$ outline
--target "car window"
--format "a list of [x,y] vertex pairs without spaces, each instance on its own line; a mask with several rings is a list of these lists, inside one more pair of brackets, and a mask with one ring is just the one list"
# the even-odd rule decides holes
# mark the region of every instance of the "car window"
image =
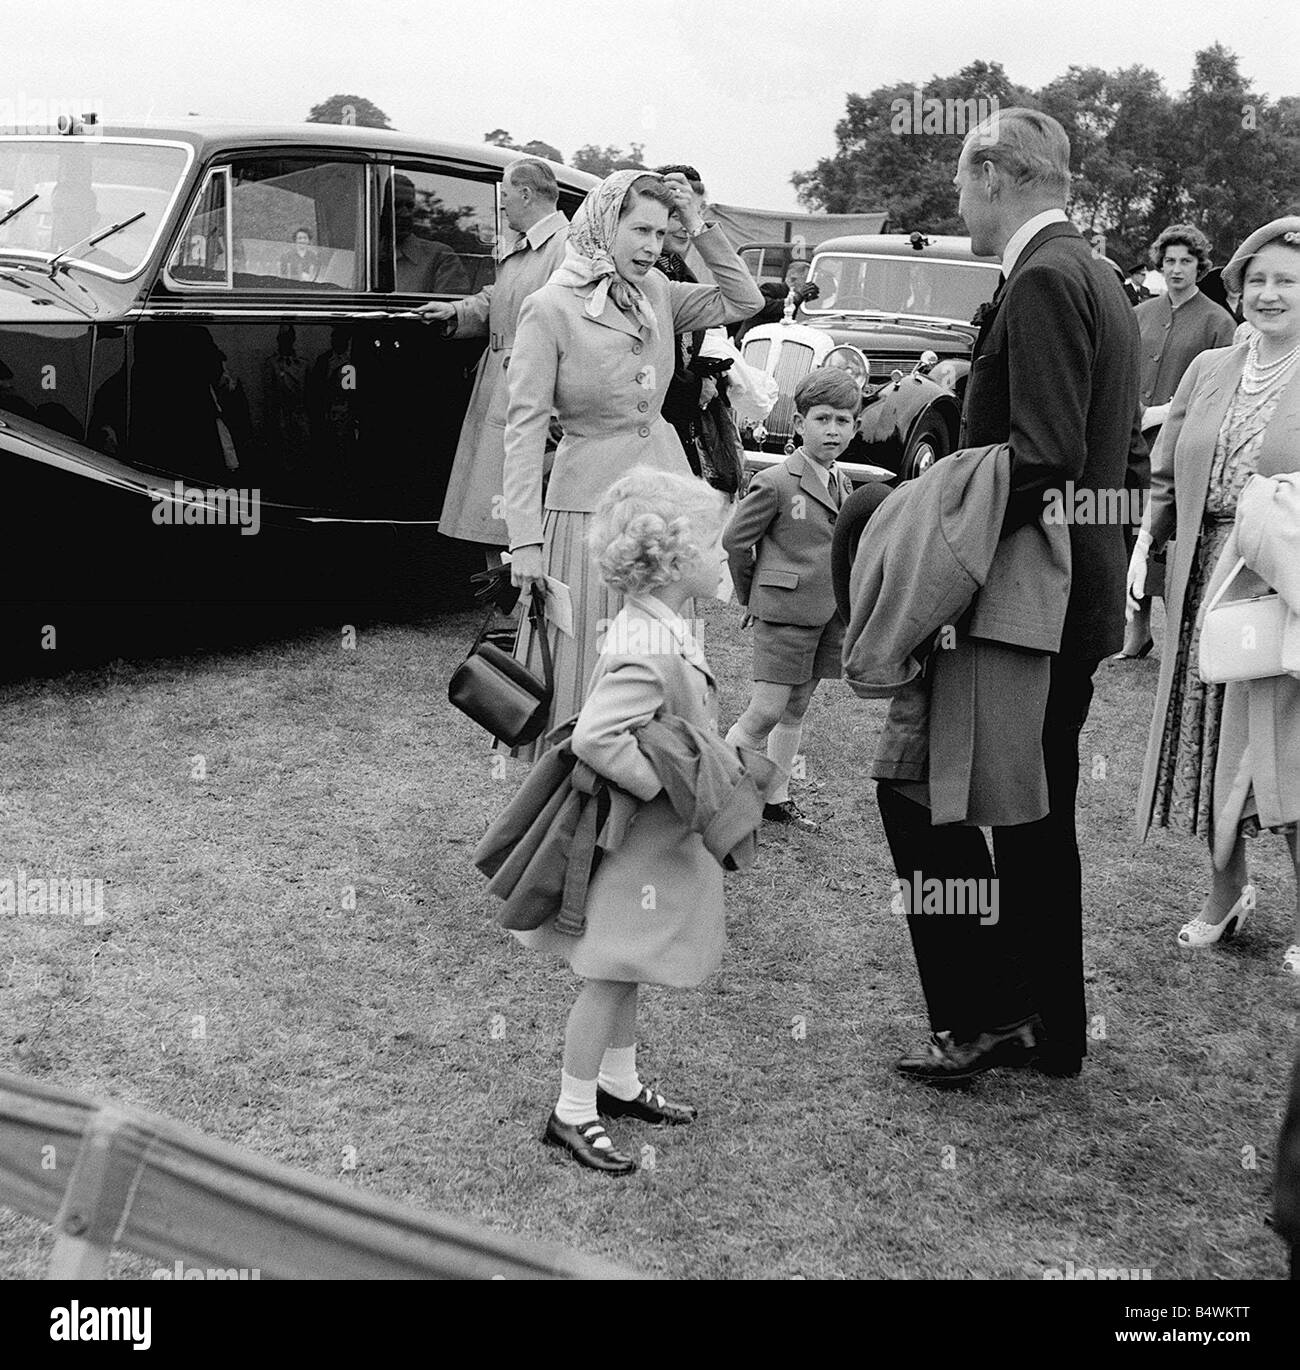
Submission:
[[493,180],[476,180],[444,172],[435,172],[410,163],[394,166],[390,185],[395,233],[392,245],[394,290],[399,293],[427,295],[469,295],[477,292],[495,279],[496,185]]
[[819,296],[802,306],[807,314],[857,310],[968,321],[979,305],[991,299],[998,283],[997,266],[929,258],[825,254],[814,259],[810,279],[819,286]]
[[178,284],[229,285],[230,281],[227,235],[229,227],[227,212],[228,188],[228,169],[222,168],[209,172],[200,196],[174,249],[167,268],[169,277]]
[[[92,139],[19,137],[0,139],[0,213],[18,210],[0,229],[0,254],[48,258],[68,251],[71,259],[106,274],[124,277],[140,269],[163,228],[191,156],[187,149],[178,146]],[[119,223],[126,225],[93,246],[88,240]]]
[[[234,289],[337,289],[356,291],[365,290],[365,169],[362,163],[307,157],[260,157],[231,163],[230,263]],[[198,231],[187,230],[179,250],[188,253],[198,250],[196,242],[217,208],[201,201],[195,215],[201,220]],[[182,280],[182,270],[173,264],[172,275]],[[217,269],[212,257],[209,249],[208,270]]]

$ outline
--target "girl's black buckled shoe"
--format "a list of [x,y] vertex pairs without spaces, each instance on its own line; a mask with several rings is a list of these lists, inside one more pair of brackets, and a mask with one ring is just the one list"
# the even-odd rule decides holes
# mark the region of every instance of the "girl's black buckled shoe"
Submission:
[[612,1147],[603,1147],[593,1144],[600,1139],[609,1137],[604,1127],[598,1120],[574,1125],[562,1123],[553,1112],[547,1123],[543,1138],[544,1143],[565,1149],[583,1166],[608,1174],[623,1175],[631,1173],[638,1168],[636,1160]]

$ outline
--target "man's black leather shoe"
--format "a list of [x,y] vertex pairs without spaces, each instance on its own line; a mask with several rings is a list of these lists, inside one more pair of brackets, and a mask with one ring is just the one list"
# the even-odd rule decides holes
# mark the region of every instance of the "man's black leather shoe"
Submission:
[[949,1032],[935,1033],[927,1046],[917,1053],[903,1057],[896,1064],[896,1069],[907,1078],[942,1087],[958,1086],[989,1070],[1005,1066],[1024,1067],[1033,1061],[1037,1045],[1034,1033],[1035,1018],[1013,1028],[998,1032],[985,1032],[968,1041],[958,1043]]
[[623,1100],[597,1087],[597,1107],[600,1114],[608,1118],[631,1117],[656,1125],[682,1125],[694,1122],[698,1112],[693,1106],[674,1103],[647,1087],[643,1087],[641,1093],[631,1100]]
[[628,1175],[638,1168],[634,1159],[612,1147],[597,1147],[593,1142],[608,1135],[600,1121],[595,1121],[574,1125],[561,1123],[553,1112],[547,1123],[543,1138],[544,1143],[566,1149],[583,1166],[605,1173],[617,1175]]

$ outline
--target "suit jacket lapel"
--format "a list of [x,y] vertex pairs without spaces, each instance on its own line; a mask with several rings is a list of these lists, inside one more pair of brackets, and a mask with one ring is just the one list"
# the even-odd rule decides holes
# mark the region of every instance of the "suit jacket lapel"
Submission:
[[810,469],[812,461],[797,453],[790,465],[792,472],[797,465],[799,469],[799,485],[801,490],[810,495],[821,504],[833,512],[838,510],[828,488],[824,488],[818,475]]
[[638,339],[643,339],[643,333],[641,327],[629,319],[614,303],[611,299],[607,298],[601,316],[594,318],[586,313],[586,306],[592,292],[585,289],[577,292],[577,297],[581,303],[583,318],[589,322],[616,330]]
[[1194,448],[1189,444],[1185,450],[1196,450],[1202,459],[1177,471],[1175,478],[1175,500],[1178,508],[1197,511],[1198,517],[1204,511],[1218,434],[1238,384],[1244,365],[1246,348],[1240,347],[1229,352],[1200,386],[1184,420],[1181,436],[1188,433],[1189,422],[1202,437]]

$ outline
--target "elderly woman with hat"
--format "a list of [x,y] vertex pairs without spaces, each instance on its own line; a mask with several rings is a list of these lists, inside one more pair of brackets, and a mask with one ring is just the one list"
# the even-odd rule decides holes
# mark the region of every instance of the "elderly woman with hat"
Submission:
[[[1300,479],[1300,216],[1285,216],[1248,236],[1223,271],[1226,287],[1240,294],[1251,333],[1231,347],[1201,352],[1186,370],[1153,453],[1151,495],[1128,574],[1129,613],[1143,595],[1148,554],[1176,537],[1167,583],[1166,640],[1138,807],[1139,829],[1144,836],[1151,826],[1173,827],[1206,838],[1211,852],[1211,890],[1202,910],[1177,934],[1180,945],[1201,948],[1236,935],[1255,903],[1254,888],[1249,884],[1243,838],[1267,828],[1285,835],[1297,878],[1294,940],[1282,958],[1285,970],[1300,976],[1300,860],[1297,856],[1297,822],[1300,818],[1300,679],[1287,675],[1215,685],[1202,682],[1197,667],[1202,607],[1226,576],[1220,557],[1238,519],[1238,501],[1252,476]],[[1293,548],[1300,529],[1280,529],[1280,546]]]
[[[682,444],[660,413],[675,367],[677,335],[745,319],[762,307],[762,296],[720,228],[704,221],[685,176],[618,170],[592,189],[571,223],[564,263],[522,307],[508,375],[509,401],[505,441],[504,504],[512,557],[512,580],[525,592],[548,575],[568,586],[573,611],[572,636],[550,629],[554,677],[551,721],[562,722],[580,708],[597,656],[599,632],[621,609],[621,597],[599,579],[587,547],[588,524],[603,492],[636,464],[689,475]],[[680,220],[718,284],[669,281],[657,268],[671,214]],[[526,620],[516,645],[516,658],[540,676],[540,643]],[[554,411],[564,431],[543,496],[545,441]]]

